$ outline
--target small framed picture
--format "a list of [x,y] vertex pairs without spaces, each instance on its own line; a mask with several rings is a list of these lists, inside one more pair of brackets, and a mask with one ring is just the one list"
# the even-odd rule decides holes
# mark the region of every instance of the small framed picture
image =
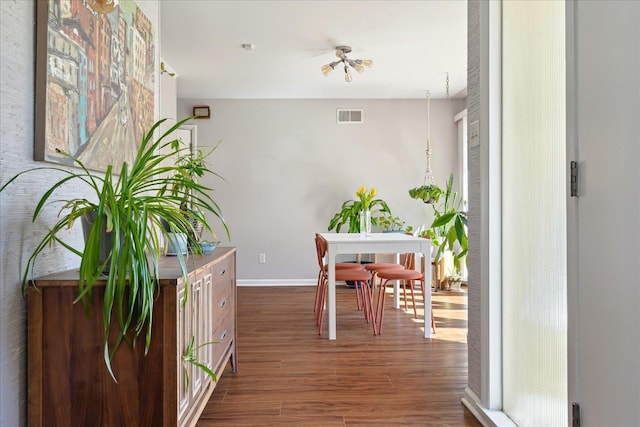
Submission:
[[193,109],[193,116],[197,119],[209,119],[210,117],[210,107],[208,106],[194,106]]

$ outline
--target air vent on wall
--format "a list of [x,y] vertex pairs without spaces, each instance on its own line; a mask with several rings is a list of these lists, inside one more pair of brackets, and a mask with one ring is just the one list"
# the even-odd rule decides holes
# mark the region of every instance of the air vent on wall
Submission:
[[337,124],[359,124],[363,123],[363,110],[345,109],[337,109]]

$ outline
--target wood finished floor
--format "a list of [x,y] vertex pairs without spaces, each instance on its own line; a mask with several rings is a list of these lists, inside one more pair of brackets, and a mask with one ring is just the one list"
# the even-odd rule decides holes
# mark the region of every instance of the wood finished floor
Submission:
[[467,296],[466,292],[433,292],[433,302],[437,331],[432,339],[423,338],[423,306],[421,296],[417,293],[419,316],[416,321],[408,311],[392,309],[391,294],[386,305],[382,335],[374,336],[370,325],[365,322],[362,313],[356,310],[354,290],[339,286],[337,290],[337,341],[329,341],[326,324],[322,336],[318,336],[313,307],[315,287],[238,287],[238,373],[232,374],[227,367],[198,423],[197,427],[220,426],[316,426],[320,427],[347,426],[481,426],[460,402],[467,380]]

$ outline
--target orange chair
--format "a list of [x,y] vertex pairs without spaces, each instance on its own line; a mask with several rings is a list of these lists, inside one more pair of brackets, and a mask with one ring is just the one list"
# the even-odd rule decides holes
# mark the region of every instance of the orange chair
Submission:
[[376,285],[376,280],[378,277],[377,272],[381,270],[390,269],[397,269],[401,270],[405,268],[402,264],[392,263],[370,263],[364,265],[365,269],[373,274],[372,275],[371,283],[372,295],[375,291]]
[[[403,254],[401,257],[401,264],[395,263],[373,263],[365,265],[365,269],[369,270],[373,272],[373,276],[372,283],[375,283],[375,278],[378,277],[377,272],[381,270],[396,269],[394,270],[410,269],[414,269],[414,258],[413,254]],[[406,282],[400,282],[403,290],[404,308],[407,309],[407,301]],[[414,312],[415,310],[415,301],[414,303]],[[412,290],[412,297],[413,295],[413,288]],[[375,286],[372,287],[375,289]]]
[[[361,268],[357,269],[335,269],[335,281],[355,281],[357,304],[358,309],[363,309],[365,319],[372,324],[374,335],[376,334],[376,328],[373,307],[373,296],[369,284],[372,278],[371,273]],[[318,234],[316,234],[316,244],[318,255],[319,266],[321,270],[318,291],[317,289],[318,301],[316,306],[317,316],[317,323],[319,327],[319,335],[322,331],[324,312],[324,306],[328,285],[328,272],[323,261],[327,251],[326,241]]]
[[[321,282],[322,278],[327,276],[328,272],[328,264],[324,263],[324,258],[326,254],[326,249],[322,255],[318,245],[319,243],[319,239],[323,240],[320,234],[316,232],[315,237],[316,250],[320,269],[318,275],[317,284],[314,307],[314,312],[318,311],[320,296]],[[335,270],[355,270],[362,271],[363,269],[361,264],[353,263],[335,263]]]
[[[383,320],[386,291],[387,286],[397,280],[401,283],[404,292],[405,306],[405,310],[407,307],[407,303],[406,286],[408,285],[411,293],[414,312],[414,318],[417,318],[417,311],[415,303],[414,284],[415,281],[420,281],[423,297],[425,294],[425,281],[423,273],[410,268],[400,270],[393,267],[393,269],[382,269],[377,271],[377,275],[381,280],[376,305],[376,310],[374,323],[377,327],[376,334],[381,334]],[[433,313],[431,309],[431,326],[435,334],[435,323]],[[410,266],[410,261],[407,261],[405,265]],[[414,258],[407,255],[407,259]],[[425,308],[425,317],[426,315],[426,306]]]

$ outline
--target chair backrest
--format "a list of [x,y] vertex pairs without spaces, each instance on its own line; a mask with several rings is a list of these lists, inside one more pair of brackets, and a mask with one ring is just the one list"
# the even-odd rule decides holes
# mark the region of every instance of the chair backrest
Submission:
[[318,233],[315,233],[315,239],[316,249],[319,267],[322,270],[324,267],[324,259],[326,254],[327,248],[326,240]]
[[415,268],[415,254],[413,253],[406,253],[401,255],[401,262],[405,269],[411,270]]

